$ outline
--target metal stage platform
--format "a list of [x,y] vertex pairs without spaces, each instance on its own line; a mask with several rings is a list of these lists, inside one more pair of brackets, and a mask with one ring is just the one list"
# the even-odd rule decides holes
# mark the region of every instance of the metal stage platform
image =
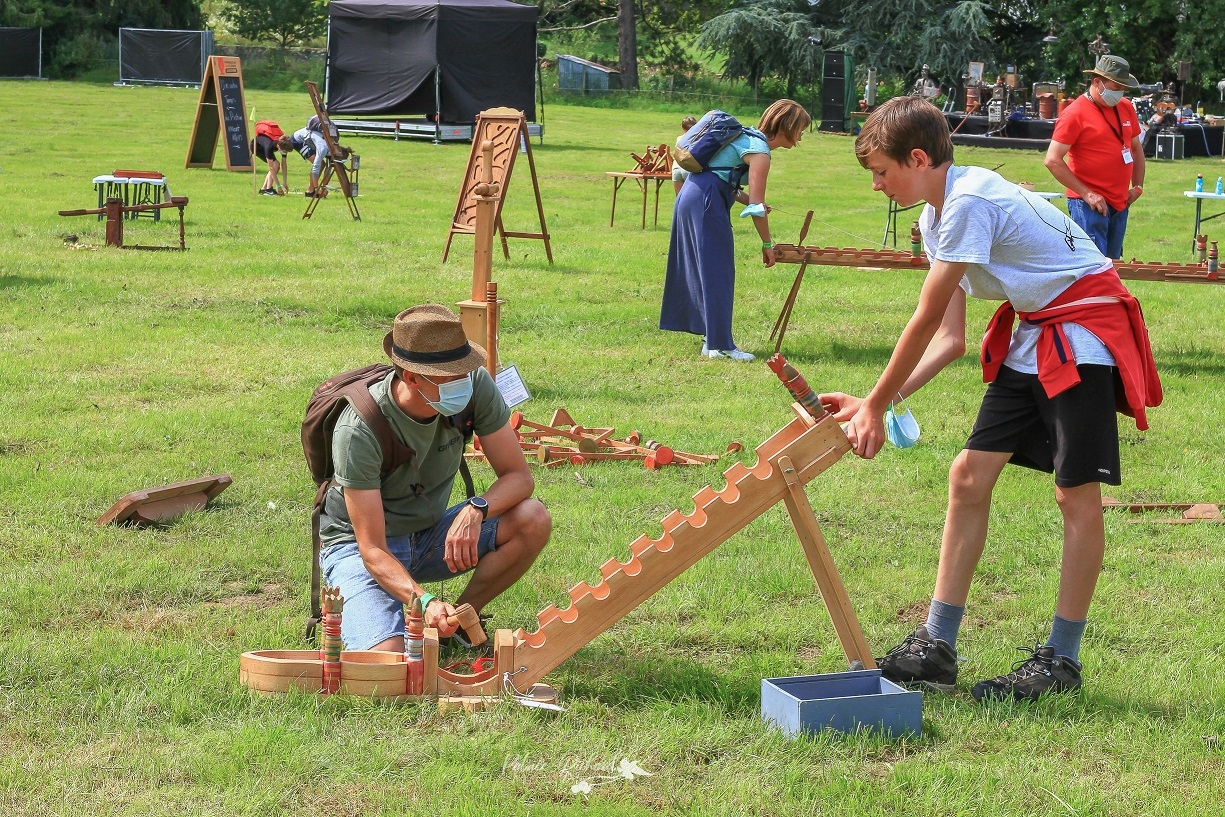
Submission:
[[[1055,120],[1029,119],[1009,119],[999,131],[987,135],[990,129],[986,116],[975,114],[968,116],[961,112],[946,112],[945,117],[951,130],[957,130],[952,136],[954,145],[1020,149],[1047,150],[1055,125]],[[1185,157],[1221,157],[1225,125],[1204,125],[1197,123],[1186,123],[1177,127],[1177,131],[1184,136]],[[1144,140],[1145,156],[1152,159],[1155,155],[1156,141],[1149,134]]]
[[[362,135],[389,136],[396,140],[402,138],[419,138],[437,141],[455,141],[472,142],[473,124],[445,124],[438,125],[425,119],[367,120],[348,120],[332,118],[332,122],[340,133]],[[529,136],[542,140],[544,128],[541,123],[527,123]]]

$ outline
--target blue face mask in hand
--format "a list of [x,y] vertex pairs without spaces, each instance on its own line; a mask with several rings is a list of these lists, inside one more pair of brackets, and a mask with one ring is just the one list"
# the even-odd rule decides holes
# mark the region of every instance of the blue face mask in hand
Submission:
[[898,404],[891,403],[886,413],[884,422],[888,441],[901,450],[915,445],[920,435],[920,429],[916,420],[908,408],[898,410],[901,401],[899,399]]
[[443,416],[451,416],[460,413],[471,399],[473,392],[472,375],[468,374],[463,379],[441,383],[436,383],[423,375],[419,375],[428,382],[438,387],[439,393],[439,401],[426,400],[430,407]]

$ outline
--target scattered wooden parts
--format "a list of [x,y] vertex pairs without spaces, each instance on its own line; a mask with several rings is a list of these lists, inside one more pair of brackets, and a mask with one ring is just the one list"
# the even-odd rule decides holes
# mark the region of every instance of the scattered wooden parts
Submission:
[[203,510],[209,502],[227,488],[233,482],[227,473],[133,492],[124,496],[96,521],[99,526],[110,524],[126,524],[141,527],[172,522],[187,512]]
[[[558,408],[547,425],[526,419],[520,412],[513,412],[510,423],[519,436],[520,446],[527,456],[545,467],[554,467],[568,463],[577,466],[592,462],[608,460],[630,460],[642,462],[646,469],[655,470],[670,465],[700,465],[716,462],[720,457],[681,452],[654,440],[643,441],[640,433],[634,430],[624,439],[614,439],[615,427],[585,427],[576,423],[566,410]],[[466,456],[473,458],[482,457],[478,440],[474,439],[472,449]],[[740,450],[744,447],[736,441],[727,447],[727,453]]]
[[1103,497],[1102,502],[1103,509],[1125,509],[1134,514],[1143,514],[1150,511],[1182,511],[1181,517],[1166,517],[1152,516],[1127,520],[1132,523],[1148,522],[1174,524],[1185,524],[1194,522],[1225,523],[1225,516],[1222,512],[1219,504],[1207,503],[1124,503],[1110,497]]

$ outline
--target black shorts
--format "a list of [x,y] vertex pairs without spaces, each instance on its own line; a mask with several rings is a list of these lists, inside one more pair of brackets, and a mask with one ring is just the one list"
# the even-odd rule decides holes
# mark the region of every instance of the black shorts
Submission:
[[275,154],[277,150],[276,141],[265,135],[258,135],[255,140],[255,153],[256,157],[265,161],[278,159]]
[[1010,463],[1054,474],[1057,486],[1068,488],[1095,482],[1120,485],[1120,457],[1115,395],[1120,386],[1116,367],[1100,365],[1077,365],[1082,382],[1052,398],[1048,398],[1036,374],[1024,374],[1002,366],[998,378],[988,386],[975,425],[964,448],[979,451],[1012,453]]

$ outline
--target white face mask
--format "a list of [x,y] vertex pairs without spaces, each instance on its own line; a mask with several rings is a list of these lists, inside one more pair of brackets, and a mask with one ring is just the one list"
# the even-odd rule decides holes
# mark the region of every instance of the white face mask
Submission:
[[461,412],[471,399],[473,392],[472,377],[470,373],[460,380],[441,383],[435,383],[424,376],[420,375],[423,379],[438,387],[439,393],[439,398],[438,402],[425,400],[433,409],[443,416],[452,416]]
[[1117,91],[1108,89],[1103,83],[1099,90],[1099,94],[1102,100],[1107,106],[1114,107],[1122,100],[1125,92],[1121,90]]

